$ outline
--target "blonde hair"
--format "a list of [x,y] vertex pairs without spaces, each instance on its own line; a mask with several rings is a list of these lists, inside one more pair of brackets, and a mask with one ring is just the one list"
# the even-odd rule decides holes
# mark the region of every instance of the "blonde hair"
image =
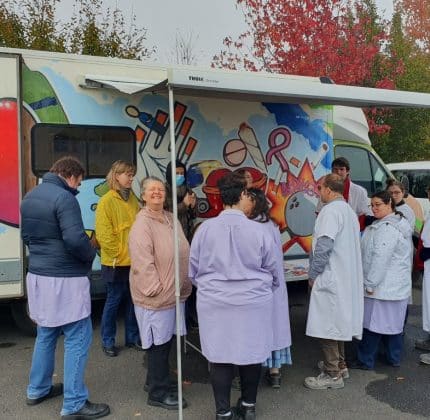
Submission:
[[115,176],[124,173],[129,173],[129,172],[133,173],[133,177],[136,173],[136,167],[132,164],[128,162],[122,160],[118,160],[113,163],[109,172],[106,177],[106,181],[110,189],[118,191],[121,188]]

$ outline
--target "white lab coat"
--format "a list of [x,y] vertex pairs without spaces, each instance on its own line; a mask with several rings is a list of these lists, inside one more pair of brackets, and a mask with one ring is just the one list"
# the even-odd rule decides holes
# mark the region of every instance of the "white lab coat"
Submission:
[[367,195],[367,191],[361,186],[356,184],[351,181],[350,186],[348,198],[348,202],[354,211],[358,216],[363,215],[373,215],[370,208],[369,204],[369,200]]
[[[423,330],[430,333],[430,259],[424,262],[424,270],[422,290],[422,308],[423,326]],[[430,247],[430,215],[426,221],[423,228],[421,235],[424,247]]]
[[316,278],[311,293],[306,331],[307,336],[343,341],[351,341],[352,337],[361,338],[363,325],[363,275],[361,257],[359,224],[355,213],[350,206],[341,198],[330,202],[323,207],[317,218],[314,230],[313,241],[313,248],[318,238],[326,236],[334,240],[334,246],[327,265],[323,273]]

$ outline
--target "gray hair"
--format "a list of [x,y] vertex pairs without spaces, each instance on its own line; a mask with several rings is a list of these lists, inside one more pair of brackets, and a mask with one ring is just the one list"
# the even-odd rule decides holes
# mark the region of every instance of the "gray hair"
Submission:
[[[154,181],[159,182],[164,185],[165,185],[164,181],[159,178],[155,176],[148,176],[142,180],[140,185],[141,193],[141,197],[143,197],[143,193],[144,194],[148,184]],[[145,203],[142,198],[143,203],[145,204]]]

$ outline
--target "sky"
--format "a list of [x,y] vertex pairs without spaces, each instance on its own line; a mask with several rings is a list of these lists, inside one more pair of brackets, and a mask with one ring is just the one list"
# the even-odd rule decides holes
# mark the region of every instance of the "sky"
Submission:
[[[151,60],[161,64],[174,63],[174,53],[175,39],[178,32],[183,35],[192,37],[194,48],[193,52],[196,57],[195,65],[208,66],[214,56],[223,48],[222,41],[229,34],[234,39],[246,29],[242,11],[236,7],[236,0],[104,0],[104,4],[109,7],[118,7],[123,13],[127,20],[134,13],[137,19],[137,26],[147,28],[147,47],[156,46],[157,51]],[[57,9],[58,17],[71,16],[73,0],[62,0]],[[393,0],[376,0],[377,5],[381,11],[385,11],[385,16],[390,18],[393,8]]]

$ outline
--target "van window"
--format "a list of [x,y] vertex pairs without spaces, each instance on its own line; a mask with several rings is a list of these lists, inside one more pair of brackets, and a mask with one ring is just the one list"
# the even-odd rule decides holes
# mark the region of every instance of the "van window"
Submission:
[[40,177],[47,172],[55,161],[64,156],[74,156],[82,162],[86,172],[85,178],[104,178],[108,172],[113,162],[121,159],[136,164],[136,140],[135,131],[128,127],[61,124],[51,124],[41,123],[33,126],[31,133],[31,158],[33,174]]
[[370,154],[369,153],[371,163],[373,176],[374,180],[374,184],[375,192],[378,191],[382,190],[386,188],[386,181],[388,177],[388,174],[385,169],[381,164],[375,157],[374,155]]
[[374,192],[374,184],[372,174],[372,170],[369,158],[369,154],[367,150],[351,146],[343,146],[339,145],[335,147],[335,157],[344,157],[350,162],[350,176],[352,181],[357,184],[360,185],[366,189],[369,195]]
[[421,170],[392,170],[392,172],[396,178],[396,179],[400,180],[404,176],[408,177],[409,183],[409,191],[414,197],[427,199],[426,189],[430,184],[430,171],[425,169]]

